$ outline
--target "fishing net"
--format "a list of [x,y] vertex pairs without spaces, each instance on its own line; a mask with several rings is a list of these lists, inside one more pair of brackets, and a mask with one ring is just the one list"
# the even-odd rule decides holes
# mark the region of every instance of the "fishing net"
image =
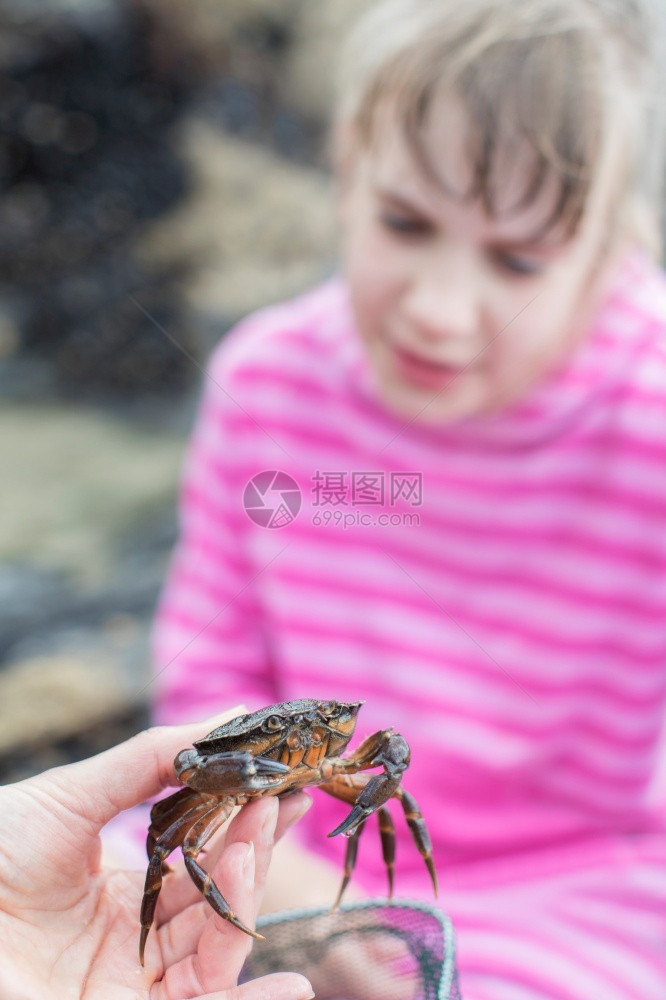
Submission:
[[420,902],[402,901],[389,904],[383,899],[345,904],[332,914],[327,908],[287,911],[260,918],[256,927],[265,937],[266,941],[255,941],[242,973],[242,982],[282,970],[301,973],[311,981],[317,1000],[461,1000],[456,972],[453,928],[450,921],[441,911]]

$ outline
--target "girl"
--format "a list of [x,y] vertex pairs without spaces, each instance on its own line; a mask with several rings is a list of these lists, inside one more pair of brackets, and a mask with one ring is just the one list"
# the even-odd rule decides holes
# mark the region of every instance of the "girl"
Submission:
[[[155,638],[159,720],[189,720],[242,700],[252,709],[291,698],[365,699],[357,736],[392,726],[412,744],[412,762],[404,784],[418,798],[433,838],[443,903],[457,927],[462,993],[472,1000],[663,1000],[666,977],[666,281],[649,256],[657,246],[660,206],[653,181],[662,175],[654,26],[644,0],[389,0],[369,12],[350,43],[335,134],[342,240],[342,274],[305,296],[254,315],[232,333],[213,356],[185,473],[181,538],[162,600]],[[347,808],[319,794],[302,844],[288,848],[275,901],[281,907],[334,899],[344,844],[325,839]],[[427,873],[398,816],[398,893],[431,898]],[[371,894],[385,892],[385,873],[372,829],[362,839],[357,881]]]

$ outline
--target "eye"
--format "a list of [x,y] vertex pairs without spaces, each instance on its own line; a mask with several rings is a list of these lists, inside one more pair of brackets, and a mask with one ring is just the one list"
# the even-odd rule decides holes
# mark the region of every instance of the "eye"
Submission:
[[345,708],[340,711],[339,721],[344,724],[349,721],[352,716],[351,710]]
[[403,236],[409,236],[424,235],[428,233],[430,228],[427,222],[415,216],[386,211],[381,211],[379,217],[380,224],[386,229],[395,234]]
[[336,718],[340,713],[340,709],[339,705],[335,702],[327,702],[321,704],[320,709],[324,716],[328,718]]
[[533,258],[499,252],[495,256],[495,260],[498,266],[503,270],[507,271],[516,276],[533,276],[541,273],[544,268],[544,263]]
[[281,716],[273,715],[267,718],[263,724],[263,728],[267,731],[276,731],[284,727],[284,722]]

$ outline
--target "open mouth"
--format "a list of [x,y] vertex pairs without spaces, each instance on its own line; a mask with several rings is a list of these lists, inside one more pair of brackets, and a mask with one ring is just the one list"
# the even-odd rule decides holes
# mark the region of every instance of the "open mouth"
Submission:
[[442,389],[462,371],[462,366],[432,361],[399,347],[393,346],[398,371],[401,377],[410,382],[429,388]]

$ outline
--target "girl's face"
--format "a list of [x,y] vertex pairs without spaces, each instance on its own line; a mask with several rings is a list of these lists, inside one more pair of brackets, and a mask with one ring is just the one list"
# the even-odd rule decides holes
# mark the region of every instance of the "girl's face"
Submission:
[[[521,211],[501,212],[495,219],[487,215],[480,203],[448,196],[443,186],[429,178],[415,160],[399,128],[386,116],[377,123],[377,134],[370,148],[354,151],[342,171],[343,261],[357,323],[385,403],[398,415],[428,423],[448,422],[496,409],[519,397],[578,345],[598,304],[611,261],[610,224],[617,157],[607,154],[591,191],[583,218],[573,238],[556,229],[544,237],[536,235],[549,217],[558,192],[547,183],[536,202]],[[429,160],[452,191],[464,191],[469,185],[464,156],[463,117],[446,104],[425,131],[425,147]],[[507,207],[515,204],[523,190],[520,171],[507,162],[502,189]]]

